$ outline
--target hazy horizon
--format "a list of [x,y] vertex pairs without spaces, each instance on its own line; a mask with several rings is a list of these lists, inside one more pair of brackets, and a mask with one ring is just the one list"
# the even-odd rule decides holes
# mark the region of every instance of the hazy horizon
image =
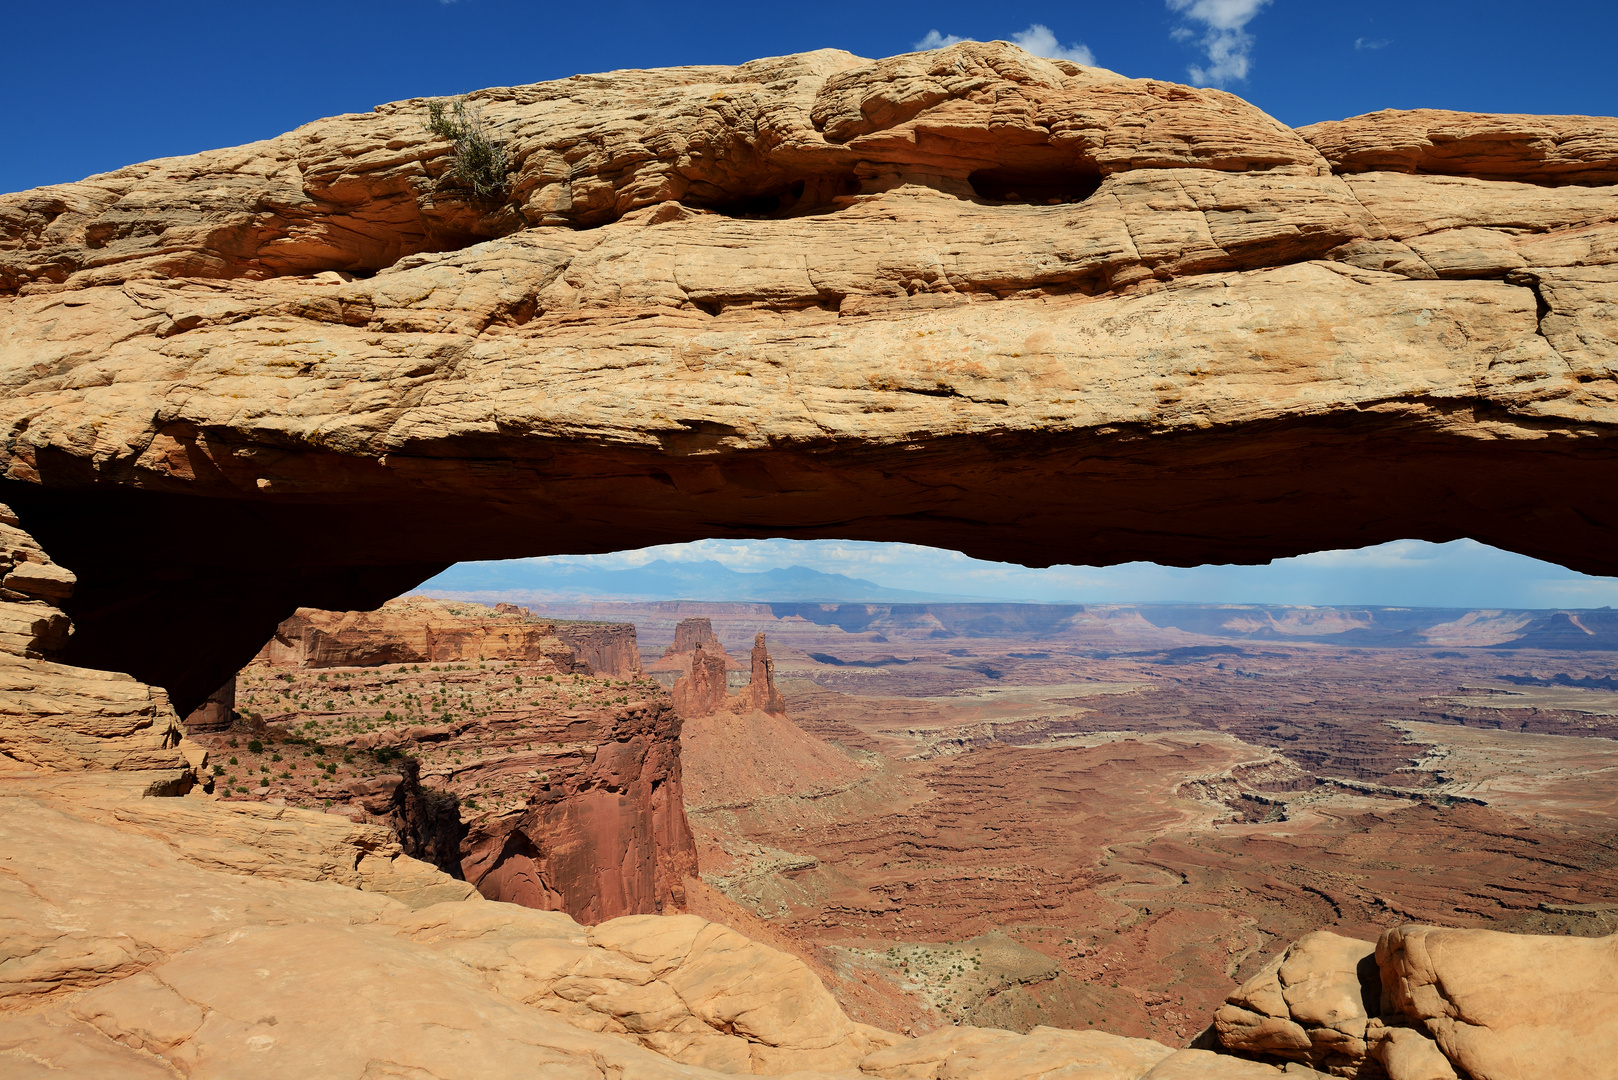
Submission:
[[[497,594],[527,592],[536,600],[651,600],[907,602],[1217,603],[1278,605],[1537,609],[1596,608],[1618,604],[1618,578],[1596,577],[1464,539],[1441,544],[1405,539],[1356,550],[1318,552],[1255,566],[1219,565],[1179,568],[1140,562],[1111,567],[1062,566],[1040,569],[975,559],[954,551],[906,544],[859,541],[769,539],[765,540],[707,540],[595,555],[563,556],[458,564],[410,591]],[[798,567],[839,581],[789,573]]]

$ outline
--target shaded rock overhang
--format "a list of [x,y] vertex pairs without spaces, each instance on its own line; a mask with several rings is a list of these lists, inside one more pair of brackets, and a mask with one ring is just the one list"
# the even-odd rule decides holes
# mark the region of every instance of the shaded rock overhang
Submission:
[[1402,538],[1476,539],[1592,573],[1618,573],[1618,120],[1392,111],[1293,131],[1235,96],[1040,59],[1003,43],[965,44],[873,62],[831,50],[740,65],[607,73],[471,95],[513,162],[505,197],[480,203],[452,181],[449,143],[424,132],[425,99],[317,122],[263,143],[160,161],[0,199],[0,498],[79,580],[66,659],[167,686],[182,712],[204,697],[295,607],[369,608],[456,560],[607,550],[714,536],[897,539],[1025,563],[1246,562]]

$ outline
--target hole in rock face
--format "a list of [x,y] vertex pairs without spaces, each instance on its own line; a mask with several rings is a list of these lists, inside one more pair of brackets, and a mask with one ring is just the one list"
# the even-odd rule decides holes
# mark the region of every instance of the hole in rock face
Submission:
[[781,216],[827,206],[838,196],[857,193],[860,189],[859,179],[852,173],[811,176],[777,184],[739,195],[726,192],[715,192],[713,197],[705,197],[695,191],[683,201],[692,206],[713,210],[726,216],[746,218],[765,218]]
[[1023,169],[996,168],[974,171],[967,179],[979,197],[988,201],[1042,205],[1080,202],[1092,195],[1101,186],[1102,178],[1099,172],[1069,169],[1028,170]]

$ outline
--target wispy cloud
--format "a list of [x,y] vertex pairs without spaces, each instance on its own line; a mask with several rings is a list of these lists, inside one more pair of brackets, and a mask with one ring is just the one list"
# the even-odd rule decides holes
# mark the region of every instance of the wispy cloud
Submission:
[[[1087,66],[1096,66],[1096,61],[1093,52],[1081,42],[1073,42],[1063,45],[1052,30],[1043,24],[1035,23],[1024,30],[1009,36],[1010,41],[1034,55],[1054,59],[1060,59]],[[912,46],[917,51],[938,49],[964,41],[976,39],[950,34],[944,34],[934,28]]]
[[[1221,86],[1246,78],[1251,65],[1254,38],[1245,31],[1246,26],[1271,0],[1165,0],[1169,9],[1182,15],[1185,19],[1203,27],[1199,42],[1209,62],[1207,66],[1192,65],[1186,70],[1195,84]],[[1189,40],[1198,36],[1195,30],[1183,26],[1172,32],[1176,40]]]
[[1360,37],[1355,40],[1354,47],[1357,50],[1377,50],[1385,47],[1391,43],[1388,39],[1375,39]]

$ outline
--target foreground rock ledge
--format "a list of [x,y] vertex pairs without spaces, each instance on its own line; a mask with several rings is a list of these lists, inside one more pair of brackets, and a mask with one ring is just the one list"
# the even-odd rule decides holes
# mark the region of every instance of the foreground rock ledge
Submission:
[[[506,198],[477,204],[447,180],[450,144],[424,133],[425,99],[317,122],[260,144],[158,161],[0,201],[0,495],[81,583],[69,610],[79,629],[66,658],[165,685],[183,713],[217,687],[295,607],[369,608],[454,560],[601,550],[719,535],[904,539],[1031,563],[1250,561],[1400,538],[1475,538],[1594,573],[1614,573],[1618,331],[1618,122],[1601,118],[1385,113],[1292,131],[1234,96],[1040,59],[1000,42],[871,61],[831,50],[727,66],[619,72],[472,95],[513,156]],[[168,647],[205,613],[213,632],[186,651]]]
[[1303,938],[1233,996],[1216,1020],[1221,1041],[1274,1064],[1091,1031],[945,1028],[915,1040],[852,1022],[804,963],[695,916],[628,916],[585,928],[564,915],[483,900],[427,864],[363,847],[364,829],[320,813],[190,798],[144,798],[103,774],[9,778],[0,789],[0,951],[0,1059],[7,1077],[192,1078],[483,1080],[489,1076],[711,1080],[730,1074],[798,1075],[808,1080],[1021,1080],[1068,1075],[1107,1080],[1280,1080],[1284,1061],[1309,1062],[1343,1076],[1447,1080],[1459,1065],[1475,1080],[1525,1080],[1546,1075],[1610,1078],[1618,939],[1545,938],[1416,926],[1387,931],[1378,946],[1321,933]]

